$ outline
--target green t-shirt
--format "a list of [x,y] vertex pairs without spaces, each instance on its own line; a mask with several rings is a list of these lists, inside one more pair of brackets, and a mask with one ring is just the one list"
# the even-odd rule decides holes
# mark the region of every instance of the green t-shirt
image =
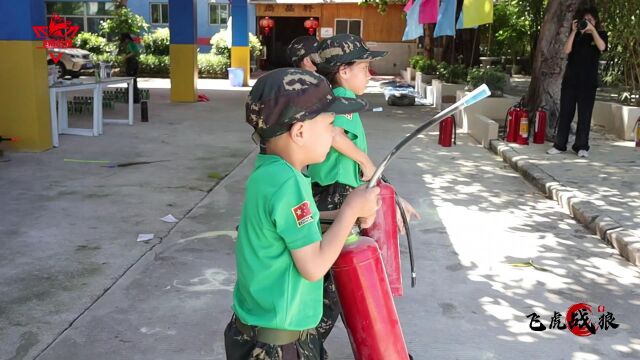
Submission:
[[[308,171],[311,181],[324,186],[338,182],[349,186],[356,187],[362,184],[359,164],[355,161],[344,155],[332,147],[327,155],[326,159],[322,163],[310,165]],[[336,115],[334,122],[334,126],[344,129],[346,134],[362,152],[367,153],[367,144],[365,132],[360,117],[358,113],[343,115]],[[333,90],[334,95],[342,97],[356,98],[355,93],[342,87],[338,87]]]
[[137,57],[140,53],[139,47],[133,42],[129,42],[127,46],[127,54],[134,54],[135,57]]
[[298,272],[290,252],[304,247],[322,239],[319,227],[319,214],[312,196],[310,180],[279,156],[259,154],[257,158],[255,168],[246,185],[246,195],[240,222],[236,247],[237,277],[234,293],[233,309],[242,322],[249,325],[286,330],[302,330],[316,327],[322,315],[323,291],[323,280],[309,282]]

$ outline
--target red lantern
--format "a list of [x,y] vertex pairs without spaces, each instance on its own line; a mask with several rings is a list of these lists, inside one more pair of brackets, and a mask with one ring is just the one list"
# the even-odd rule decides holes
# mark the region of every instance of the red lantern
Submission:
[[270,36],[270,31],[274,26],[274,20],[268,17],[265,17],[259,21],[259,25],[263,30],[264,35],[268,36],[269,34]]
[[307,20],[304,22],[304,26],[308,31],[309,35],[313,35],[315,31],[318,27],[319,26],[319,22],[315,19],[312,16],[311,18]]

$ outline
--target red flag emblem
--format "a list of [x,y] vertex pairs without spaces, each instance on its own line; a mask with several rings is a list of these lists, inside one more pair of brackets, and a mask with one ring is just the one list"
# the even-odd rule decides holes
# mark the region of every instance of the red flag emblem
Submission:
[[308,223],[313,221],[312,212],[309,201],[305,201],[293,208],[292,207],[292,211],[296,220],[298,228]]

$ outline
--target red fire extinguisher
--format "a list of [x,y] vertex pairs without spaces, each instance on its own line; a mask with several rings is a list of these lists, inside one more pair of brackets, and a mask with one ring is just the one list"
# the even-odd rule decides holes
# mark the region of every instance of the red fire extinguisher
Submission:
[[378,247],[373,239],[353,234],[347,241],[340,255],[332,268],[332,273],[343,312],[343,319],[350,338],[355,360],[408,360],[409,356],[399,320]]
[[512,106],[508,109],[505,121],[506,130],[505,133],[505,141],[512,143],[516,142],[518,136],[519,116],[519,103]]
[[403,295],[399,242],[397,218],[396,213],[396,195],[393,186],[387,183],[381,182],[377,183],[380,190],[379,197],[381,201],[381,205],[378,209],[374,223],[368,228],[361,230],[362,235],[369,237],[375,240],[380,250],[384,266],[391,291],[394,296],[398,297]]
[[455,116],[451,115],[442,120],[439,125],[439,135],[438,144],[444,147],[451,147],[452,143],[452,136],[453,138],[453,144],[456,144],[457,136],[455,121]]
[[546,129],[547,119],[547,114],[543,107],[540,107],[536,113],[535,127],[534,132],[533,143],[538,144],[544,144],[545,140]]
[[518,134],[516,143],[522,145],[529,145],[529,113],[527,109],[523,107],[519,108]]

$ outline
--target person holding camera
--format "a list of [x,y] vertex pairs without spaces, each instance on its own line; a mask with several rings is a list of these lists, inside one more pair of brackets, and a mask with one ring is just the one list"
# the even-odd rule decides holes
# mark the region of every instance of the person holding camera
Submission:
[[568,59],[561,88],[560,110],[554,146],[546,152],[551,155],[566,152],[570,128],[577,106],[578,116],[576,135],[572,149],[580,157],[587,158],[589,154],[589,137],[592,113],[595,100],[596,91],[599,82],[598,67],[601,53],[608,49],[608,34],[604,31],[598,30],[600,26],[597,9],[590,7],[577,12],[576,20],[572,21],[572,29],[564,47],[564,52],[568,55]]

